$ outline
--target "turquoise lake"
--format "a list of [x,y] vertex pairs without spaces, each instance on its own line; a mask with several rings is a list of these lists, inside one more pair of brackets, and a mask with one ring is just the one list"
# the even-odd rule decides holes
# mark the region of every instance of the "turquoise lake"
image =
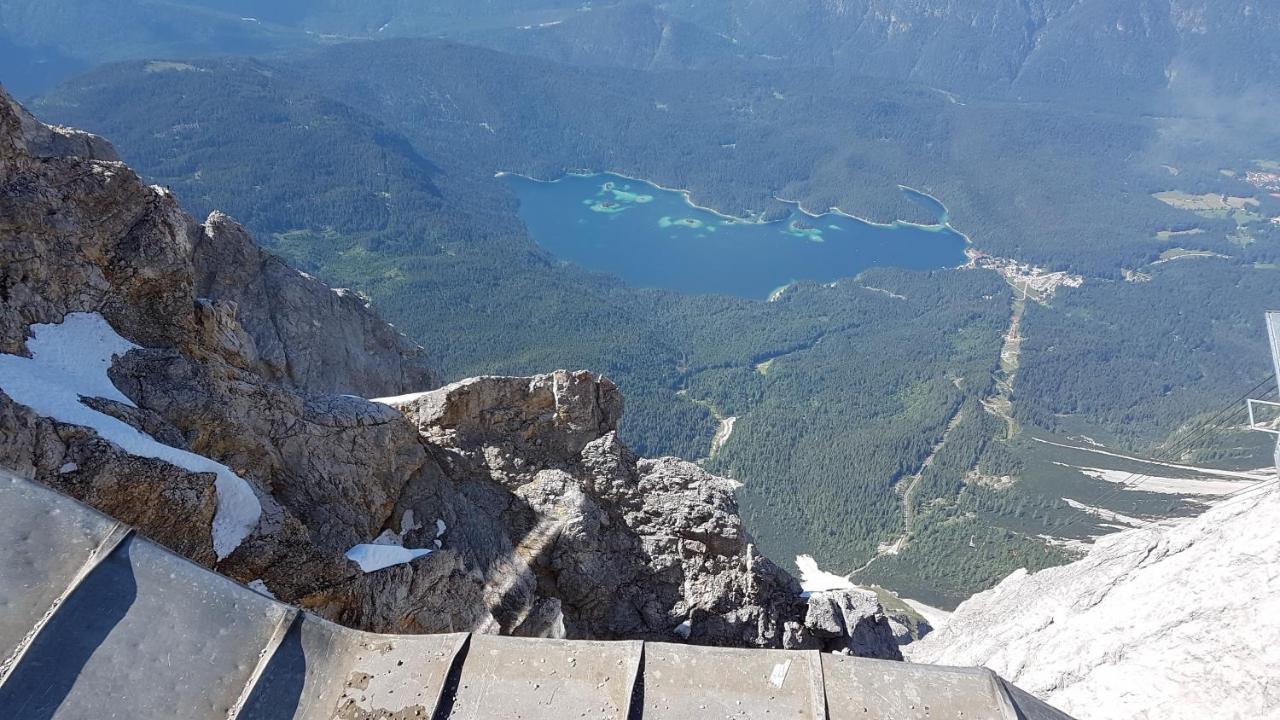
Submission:
[[[789,218],[767,223],[733,219],[691,205],[683,193],[611,174],[569,175],[550,183],[506,173],[520,200],[520,214],[534,240],[556,257],[591,270],[612,273],[633,286],[663,288],[692,293],[716,293],[763,299],[780,287],[798,280],[826,282],[855,275],[873,265],[922,270],[956,266],[965,262],[963,237],[946,226],[876,225],[836,213],[812,216],[795,209]],[[911,196],[945,221],[945,207],[929,196],[905,190]]]

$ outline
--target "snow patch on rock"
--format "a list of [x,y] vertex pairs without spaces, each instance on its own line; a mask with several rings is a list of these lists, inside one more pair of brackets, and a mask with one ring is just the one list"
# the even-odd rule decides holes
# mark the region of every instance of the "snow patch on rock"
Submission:
[[369,401],[395,407],[396,406],[407,404],[428,394],[429,391],[421,391],[402,395],[368,399]]
[[138,347],[120,336],[99,313],[71,313],[59,324],[36,324],[31,326],[32,337],[27,343],[31,358],[0,353],[0,388],[16,402],[26,406],[38,414],[62,422],[91,428],[101,437],[133,455],[158,459],[194,472],[208,472],[216,475],[217,507],[212,529],[213,547],[219,560],[230,554],[257,525],[261,512],[260,503],[248,483],[225,466],[199,455],[165,445],[122,421],[93,409],[81,402],[82,397],[104,398],[134,407],[133,402],[115,387],[107,373],[116,355],[122,355]]
[[421,524],[415,520],[413,509],[406,509],[402,516],[400,524],[400,535],[403,536],[422,528]]
[[800,572],[800,584],[804,593],[811,593],[838,590],[853,590],[858,589],[847,576],[841,576],[820,569],[812,556],[806,555],[796,556],[795,562]]
[[259,578],[251,581],[247,583],[247,587],[262,595],[276,600],[276,597],[269,589],[263,580]]
[[363,572],[368,573],[409,562],[419,557],[428,555],[433,551],[429,549],[407,549],[400,545],[380,544],[358,544],[347,551],[344,556],[357,563]]

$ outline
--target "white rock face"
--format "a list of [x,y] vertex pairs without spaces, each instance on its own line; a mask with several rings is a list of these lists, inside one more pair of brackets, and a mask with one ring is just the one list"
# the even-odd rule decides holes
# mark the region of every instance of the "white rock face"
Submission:
[[1086,557],[1068,565],[1031,574],[1016,571],[995,588],[974,596],[958,608],[945,628],[908,647],[909,660],[954,665],[983,665],[1082,720],[1244,718],[1280,718],[1280,487],[1273,485],[1224,501],[1197,518],[1124,531],[1100,539]]

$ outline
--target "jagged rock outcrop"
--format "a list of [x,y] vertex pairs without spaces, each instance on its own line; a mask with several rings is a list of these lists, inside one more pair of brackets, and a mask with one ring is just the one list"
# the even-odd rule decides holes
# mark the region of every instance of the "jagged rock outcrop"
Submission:
[[383,632],[481,631],[536,636],[664,639],[739,646],[822,647],[895,658],[890,628],[877,604],[833,597],[830,613],[815,612],[794,579],[756,552],[737,512],[733,483],[676,458],[637,459],[616,436],[623,398],[612,382],[585,372],[559,372],[527,378],[476,378],[432,391],[436,378],[423,363],[424,351],[403,339],[354,294],[330,289],[257,248],[239,224],[216,212],[199,225],[161,188],[147,187],[99,137],[42,126],[6,97],[0,104],[0,463],[90,503],[201,564],[350,625]]
[[[299,394],[329,391],[324,384],[333,374],[361,378],[359,387],[374,392],[397,392],[432,375],[424,368],[410,369],[423,351],[395,334],[360,303],[344,300],[304,275],[274,266],[270,273],[246,267],[249,256],[235,232],[204,229],[183,212],[169,192],[146,185],[118,160],[106,141],[76,131],[47,129],[5,96],[0,113],[0,353],[28,357],[27,338],[35,324],[55,325],[74,313],[96,313],[127,339],[143,347],[116,364],[114,379],[134,395],[135,408],[97,401],[94,408],[165,444],[186,449],[242,471],[262,507],[262,525],[219,569],[246,580],[245,573],[281,566],[295,571],[274,573],[285,583],[308,591],[354,574],[341,555],[344,543],[382,525],[373,504],[388,514],[393,500],[374,491],[379,482],[396,490],[428,456],[413,431],[391,413],[396,431],[353,419],[333,401]],[[130,509],[119,516],[160,541],[196,560],[210,562],[209,527],[193,498],[184,506],[140,503],[139,485],[122,473],[139,463],[86,462],[64,438],[63,422],[18,422],[0,438],[0,461],[107,510]],[[196,278],[221,265],[225,273],[272,276],[262,293],[317,300],[286,305],[293,314],[279,320],[283,327],[308,326],[324,329],[298,342],[277,378],[271,373],[273,335],[248,331],[238,318],[264,316],[246,304],[243,314],[234,300],[201,298]],[[307,522],[288,508],[293,496],[326,483],[346,488],[365,505],[350,513],[347,524]],[[149,460],[147,466],[163,465],[167,488],[209,486],[209,476]],[[0,391],[0,411],[20,418],[19,406]],[[402,369],[382,375],[365,373],[370,368]],[[71,463],[79,467],[75,473],[60,472]],[[121,491],[107,498],[105,487]]]
[[4,295],[0,297],[0,351],[12,353],[22,347],[30,323],[57,322],[69,313],[89,309],[102,313],[114,328],[128,328],[131,339],[143,345],[177,347],[203,361],[210,354],[298,391],[382,394],[434,386],[434,376],[423,362],[424,351],[387,326],[353,292],[332,290],[258,249],[235,222],[215,212],[204,226],[197,225],[165,189],[147,186],[120,161],[107,141],[80,131],[44,126],[0,90],[0,179],[6,190],[0,201],[0,229],[5,235]]
[[[532,619],[545,626],[539,602],[550,595],[562,617],[552,623],[574,637],[685,638],[695,642],[733,645],[814,647],[838,637],[837,647],[862,650],[875,657],[898,657],[888,626],[876,602],[848,608],[848,623],[815,631],[804,622],[809,608],[796,581],[756,551],[738,516],[733,481],[711,475],[696,465],[675,458],[637,459],[618,438],[616,428],[622,413],[622,397],[613,383],[586,372],[560,372],[528,378],[488,377],[466,380],[435,391],[388,400],[414,423],[452,479],[466,487],[497,486],[506,497],[500,523],[484,517],[489,527],[504,527],[508,542],[493,547],[493,529],[460,550],[466,565],[500,569],[501,587],[485,584],[486,603],[504,631],[517,632]],[[459,508],[473,509],[481,505],[460,503],[449,509],[451,525],[470,526],[477,518],[461,516]]]
[[912,661],[959,665],[984,665],[1065,711],[1092,720],[1235,718],[1274,717],[1280,710],[1277,669],[1280,665],[1280,575],[1276,562],[1280,555],[1280,488],[1273,484],[1222,502],[1197,518],[1124,531],[1100,538],[1085,557],[1071,564],[1034,573],[1015,572],[995,587],[962,603],[944,628],[908,647]]
[[[244,360],[246,367],[262,377],[296,389],[373,396],[398,388],[431,388],[440,383],[424,363],[424,350],[409,343],[371,311],[368,300],[347,289],[332,289],[317,280],[291,268],[283,260],[258,248],[244,228],[225,214],[214,211],[194,237],[195,292],[205,302],[215,331],[223,334]],[[235,333],[230,318],[243,330],[243,334]]]
[[[17,162],[18,157],[14,150],[20,142],[24,155],[43,158],[64,157],[76,157],[93,160],[119,161],[118,155],[110,143],[95,135],[75,129],[45,125],[31,115],[7,94],[0,92],[0,103],[6,104],[4,140],[0,140],[0,158],[8,162]],[[13,125],[16,121],[16,131]]]
[[809,596],[805,625],[813,636],[821,642],[823,649],[861,656],[888,659],[902,659],[899,647],[898,633],[893,627],[893,621],[885,615],[874,592],[861,590],[838,590],[813,593]]

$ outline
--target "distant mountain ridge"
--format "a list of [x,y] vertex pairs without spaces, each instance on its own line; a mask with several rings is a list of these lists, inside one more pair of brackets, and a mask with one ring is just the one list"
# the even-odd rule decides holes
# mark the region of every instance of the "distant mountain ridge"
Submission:
[[697,0],[677,0],[665,4],[672,12],[731,35],[741,44],[793,61],[829,65],[858,73],[911,79],[960,93],[994,94],[1030,100],[1135,100],[1175,85],[1182,72],[1212,73],[1224,82],[1220,90],[1229,92],[1275,81],[1277,49],[1269,40],[1280,27],[1280,8],[1246,0],[805,0],[781,5],[760,0],[725,0],[716,4]]
[[53,7],[39,0],[14,0],[0,13],[0,39],[25,47],[42,46],[85,62],[160,56],[262,52],[356,38],[443,37],[570,62],[631,67],[696,66],[746,58],[762,64],[826,67],[845,73],[907,79],[957,93],[1103,107],[1140,103],[1157,110],[1180,96],[1199,96],[1209,90],[1230,97],[1280,82],[1280,49],[1272,40],[1280,30],[1280,6],[1248,0],[801,0],[783,3],[766,0],[679,0],[609,3],[550,0],[504,3],[445,0],[429,3],[381,0],[353,4],[331,0],[292,0],[264,10],[238,0],[126,0],[107,10],[88,0],[68,0]]

